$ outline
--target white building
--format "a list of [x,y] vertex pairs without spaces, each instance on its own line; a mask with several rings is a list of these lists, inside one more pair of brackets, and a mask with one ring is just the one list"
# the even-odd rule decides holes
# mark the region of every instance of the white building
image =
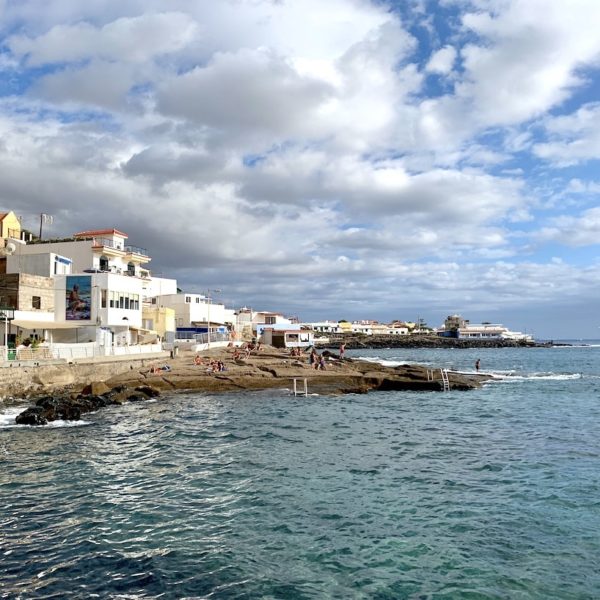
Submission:
[[469,320],[464,319],[459,315],[451,315],[446,318],[443,326],[436,330],[437,334],[444,337],[453,337],[467,339],[502,339],[522,341],[533,341],[533,337],[525,333],[515,331],[511,331],[502,324],[495,324],[487,322],[476,324],[471,324]]
[[[144,267],[151,260],[146,251],[139,247],[126,245],[127,235],[115,229],[105,229],[76,233],[72,239],[34,243],[16,243],[14,252],[5,259],[4,287],[9,298],[11,287],[26,285],[31,288],[37,285],[44,293],[37,297],[34,292],[22,293],[17,289],[14,295],[17,299],[10,333],[22,338],[29,336],[36,340],[42,338],[51,344],[93,344],[106,354],[109,348],[130,346],[140,341],[148,342],[148,336],[142,325],[142,300],[154,292],[150,272]],[[170,292],[174,283],[163,283]]]
[[300,324],[304,327],[307,327],[319,333],[325,333],[332,334],[343,333],[337,321],[330,321],[329,320],[325,321]]
[[208,331],[209,324],[211,331],[225,332],[235,329],[236,319],[235,312],[231,309],[227,309],[223,303],[216,302],[211,298],[201,294],[183,293],[161,295],[160,300],[162,305],[174,310],[176,327],[178,332],[203,333]]

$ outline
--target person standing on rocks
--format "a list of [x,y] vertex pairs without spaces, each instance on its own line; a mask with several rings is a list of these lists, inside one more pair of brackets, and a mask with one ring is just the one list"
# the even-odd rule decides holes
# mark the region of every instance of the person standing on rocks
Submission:
[[480,359],[478,358],[475,363],[475,368],[478,373],[480,369]]
[[340,360],[342,360],[344,359],[345,351],[345,343],[342,343],[339,348],[339,356]]

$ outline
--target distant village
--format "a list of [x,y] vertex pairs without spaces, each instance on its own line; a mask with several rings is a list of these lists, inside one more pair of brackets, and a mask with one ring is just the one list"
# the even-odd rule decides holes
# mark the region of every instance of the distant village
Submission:
[[65,239],[42,239],[42,222],[37,236],[21,227],[21,221],[13,211],[0,214],[0,322],[3,327],[3,361],[72,360],[105,356],[153,354],[182,347],[196,350],[212,346],[260,342],[281,347],[305,347],[342,340],[348,335],[380,336],[437,335],[448,337],[517,339],[530,340],[531,336],[491,323],[472,324],[458,315],[450,315],[439,329],[432,329],[421,322],[394,321],[388,325],[374,321],[345,321],[302,322],[279,313],[245,307],[229,308],[217,300],[219,290],[207,290],[203,295],[180,290],[175,279],[154,276],[148,266],[152,260],[145,248],[129,244],[127,234],[116,229],[83,230]]

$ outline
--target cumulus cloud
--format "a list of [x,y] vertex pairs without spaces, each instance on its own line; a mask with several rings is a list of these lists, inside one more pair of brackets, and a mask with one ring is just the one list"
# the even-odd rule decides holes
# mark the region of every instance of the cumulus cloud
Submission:
[[120,62],[145,62],[157,56],[179,50],[191,41],[196,31],[196,25],[188,16],[181,13],[144,14],[133,18],[120,18],[99,28],[84,22],[71,25],[56,25],[46,33],[37,37],[18,35],[10,37],[6,44],[13,54],[24,59],[29,66],[40,66],[53,63],[68,63],[91,59],[116,60]]

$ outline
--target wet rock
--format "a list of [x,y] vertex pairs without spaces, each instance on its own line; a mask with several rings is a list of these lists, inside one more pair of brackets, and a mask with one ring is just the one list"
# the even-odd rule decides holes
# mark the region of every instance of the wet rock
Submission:
[[[126,401],[141,401],[158,396],[161,392],[150,386],[139,386],[134,390],[124,385],[120,385],[112,389],[104,384],[100,385],[90,384],[84,388],[84,392],[76,395],[70,394],[51,396],[47,395],[41,397],[36,400],[35,406],[30,407],[17,416],[15,420],[16,424],[31,425],[43,425],[56,420],[65,420],[69,421],[80,420],[82,414],[93,412],[108,406],[122,403]],[[103,393],[89,393],[92,389]]]
[[149,385],[143,385],[135,387],[135,391],[143,394],[149,398],[152,398],[160,396],[160,391],[157,389]]
[[28,425],[32,426],[41,425],[45,425],[49,422],[46,419],[43,414],[44,410],[42,407],[34,406],[35,407],[30,407],[18,415],[15,419],[16,424],[21,425]]

